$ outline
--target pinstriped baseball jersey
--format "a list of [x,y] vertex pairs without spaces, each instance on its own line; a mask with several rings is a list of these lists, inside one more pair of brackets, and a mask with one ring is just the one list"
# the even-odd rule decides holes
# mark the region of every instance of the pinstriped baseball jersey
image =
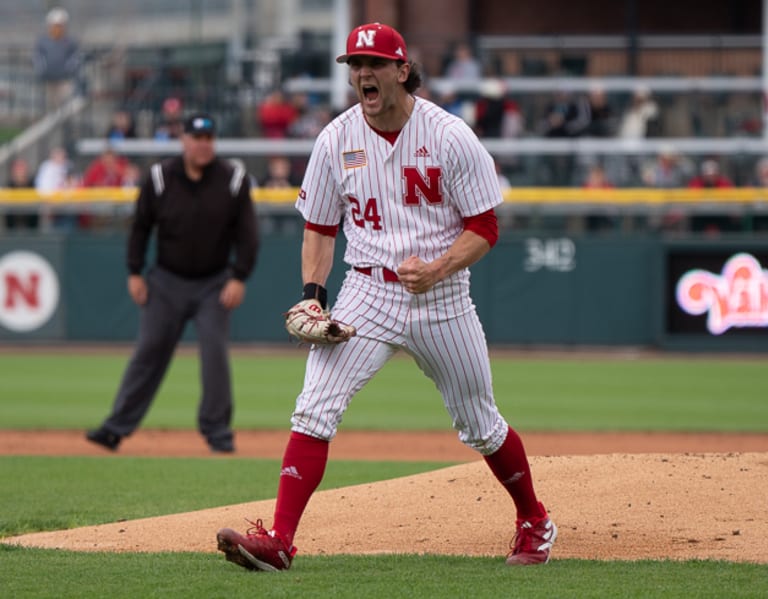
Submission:
[[[502,203],[502,198],[493,160],[466,123],[430,102],[417,97],[411,115],[394,144],[389,143],[366,123],[360,105],[348,110],[327,127],[318,138],[309,162],[296,206],[306,220],[319,225],[336,225],[344,217],[344,233],[348,242],[344,258],[349,265],[383,267],[393,270],[407,257],[416,255],[428,262],[444,254],[463,230],[463,218],[484,212]],[[467,277],[468,273],[463,271],[454,276]]]

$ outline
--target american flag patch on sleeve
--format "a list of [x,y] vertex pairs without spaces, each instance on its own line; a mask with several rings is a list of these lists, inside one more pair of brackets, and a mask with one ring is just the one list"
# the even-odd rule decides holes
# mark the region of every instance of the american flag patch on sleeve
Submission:
[[343,153],[343,164],[345,169],[356,168],[362,167],[367,165],[367,161],[366,154],[364,149],[360,149]]

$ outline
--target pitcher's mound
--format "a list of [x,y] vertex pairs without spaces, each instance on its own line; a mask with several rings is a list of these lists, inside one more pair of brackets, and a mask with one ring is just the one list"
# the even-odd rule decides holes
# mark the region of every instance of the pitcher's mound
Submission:
[[[560,530],[552,558],[617,559],[708,559],[768,563],[768,504],[765,497],[765,482],[768,478],[768,453],[704,453],[700,454],[614,454],[586,456],[530,457],[538,493]],[[295,541],[301,554],[424,553],[487,556],[504,556],[514,532],[514,511],[512,501],[481,460],[404,478],[320,492],[311,499]],[[194,512],[2,539],[3,543],[87,551],[152,552],[177,551],[216,552],[216,531],[224,526],[245,532],[245,519],[262,518],[270,526],[275,500],[268,500]]]

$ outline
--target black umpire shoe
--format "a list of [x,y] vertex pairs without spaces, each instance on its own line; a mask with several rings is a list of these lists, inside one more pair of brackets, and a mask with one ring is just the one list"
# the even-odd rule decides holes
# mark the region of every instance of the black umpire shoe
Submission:
[[121,436],[101,428],[92,430],[86,432],[86,438],[90,441],[112,451],[116,451],[121,441]]
[[234,443],[232,438],[220,438],[218,439],[209,439],[208,442],[210,449],[214,453],[235,453],[235,448]]

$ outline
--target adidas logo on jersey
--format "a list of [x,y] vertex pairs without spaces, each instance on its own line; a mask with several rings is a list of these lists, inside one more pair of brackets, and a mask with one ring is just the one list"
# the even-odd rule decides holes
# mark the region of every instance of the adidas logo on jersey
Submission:
[[419,158],[425,158],[430,157],[430,154],[426,147],[427,146],[422,146],[414,153],[414,157]]

